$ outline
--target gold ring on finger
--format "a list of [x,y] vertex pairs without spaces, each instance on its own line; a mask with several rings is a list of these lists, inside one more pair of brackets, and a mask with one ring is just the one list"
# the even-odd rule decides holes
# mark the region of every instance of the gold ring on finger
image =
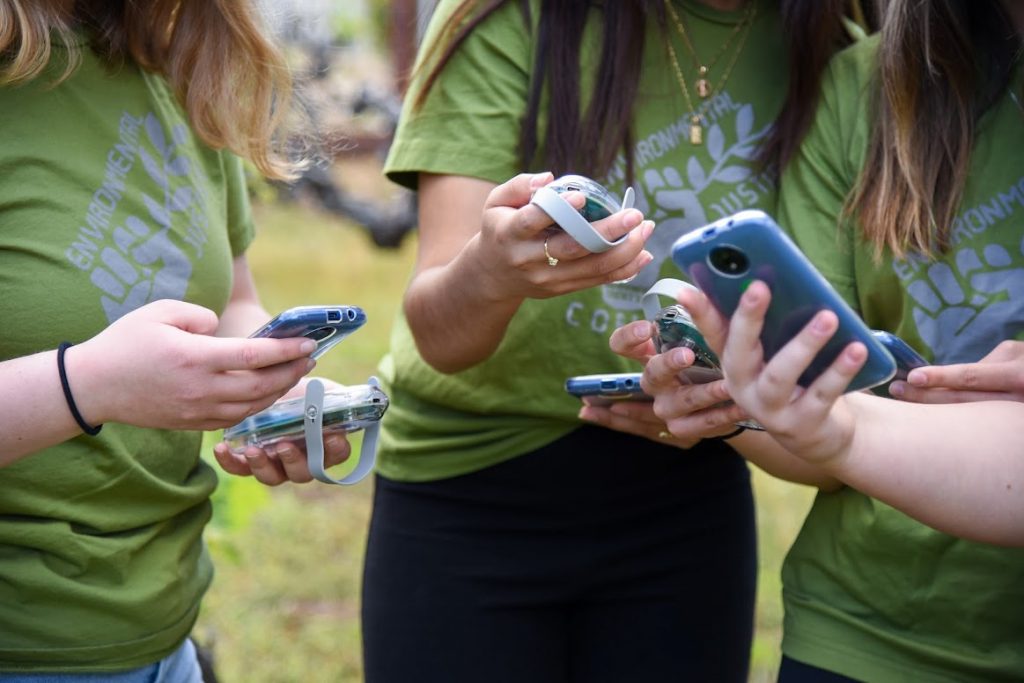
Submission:
[[543,245],[543,250],[549,266],[553,267],[558,265],[559,260],[551,255],[548,248],[548,240],[551,238],[545,238]]

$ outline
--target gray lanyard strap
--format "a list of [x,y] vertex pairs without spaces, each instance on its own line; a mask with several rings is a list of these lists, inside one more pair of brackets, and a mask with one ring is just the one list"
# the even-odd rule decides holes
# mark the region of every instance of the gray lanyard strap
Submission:
[[663,307],[660,301],[661,296],[671,298],[673,304],[678,303],[677,298],[679,292],[686,288],[697,289],[692,285],[679,279],[666,278],[656,281],[642,296],[641,304],[645,317],[648,321],[653,321]]
[[[623,242],[629,235],[624,235],[613,242],[608,240],[602,235],[559,193],[546,186],[537,190],[530,201],[539,207],[582,246],[590,252],[599,253],[606,251]],[[622,209],[633,208],[635,194],[631,187],[626,190],[622,203]]]
[[[311,475],[318,480],[328,484],[351,485],[360,481],[371,472],[375,463],[380,426],[380,421],[373,422],[370,426],[365,428],[358,461],[354,470],[342,479],[333,478],[324,470],[325,458],[322,428],[323,405],[325,393],[324,385],[320,380],[314,379],[307,384],[305,395],[304,410],[304,429],[306,448],[307,465]],[[380,386],[376,377],[370,377],[367,383],[376,386]]]

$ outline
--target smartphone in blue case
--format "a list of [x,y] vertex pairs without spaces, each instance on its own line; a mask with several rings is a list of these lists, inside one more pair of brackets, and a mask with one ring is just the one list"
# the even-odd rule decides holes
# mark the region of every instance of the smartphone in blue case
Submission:
[[289,309],[281,313],[255,332],[249,337],[261,337],[284,338],[305,336],[316,341],[317,347],[311,355],[312,358],[317,358],[354,331],[360,328],[366,321],[366,315],[359,306],[334,305],[332,306],[302,306]]
[[905,380],[910,371],[916,368],[929,365],[928,361],[915,351],[912,347],[899,337],[889,332],[880,330],[874,330],[873,334],[892,355],[896,363],[896,372],[892,379]]
[[597,405],[608,405],[619,400],[646,401],[652,400],[650,396],[644,393],[640,385],[641,373],[606,373],[571,377],[565,381],[565,388],[568,393],[579,398],[589,397],[592,404]]
[[683,236],[672,247],[672,259],[723,315],[731,317],[744,290],[754,280],[762,280],[771,288],[772,300],[766,314],[761,340],[766,360],[770,359],[808,323],[815,314],[824,309],[831,309],[839,317],[839,329],[799,378],[799,385],[807,387],[828,367],[850,342],[859,341],[867,347],[869,359],[847,388],[848,392],[883,384],[895,374],[896,364],[892,356],[864,323],[771,218],[760,210],[747,210],[725,218]]

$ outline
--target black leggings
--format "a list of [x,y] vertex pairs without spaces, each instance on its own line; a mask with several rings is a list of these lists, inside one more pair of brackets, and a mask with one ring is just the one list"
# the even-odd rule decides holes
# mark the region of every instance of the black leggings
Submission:
[[746,681],[752,633],[756,562],[753,504],[746,464],[727,446],[711,442],[700,450],[684,451],[589,425],[532,453],[471,474],[427,483],[401,483],[377,477],[364,574],[362,618],[366,682],[370,683],[432,681],[451,683],[654,681]]
[[777,681],[781,683],[858,683],[857,679],[852,678],[823,669],[783,656]]

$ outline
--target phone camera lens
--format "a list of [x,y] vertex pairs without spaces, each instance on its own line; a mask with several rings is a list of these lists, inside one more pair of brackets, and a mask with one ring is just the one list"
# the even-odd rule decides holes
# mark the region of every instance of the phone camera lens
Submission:
[[749,261],[745,254],[737,248],[729,246],[719,246],[712,249],[709,254],[709,263],[715,270],[723,274],[731,276],[740,276],[746,273],[749,268]]

